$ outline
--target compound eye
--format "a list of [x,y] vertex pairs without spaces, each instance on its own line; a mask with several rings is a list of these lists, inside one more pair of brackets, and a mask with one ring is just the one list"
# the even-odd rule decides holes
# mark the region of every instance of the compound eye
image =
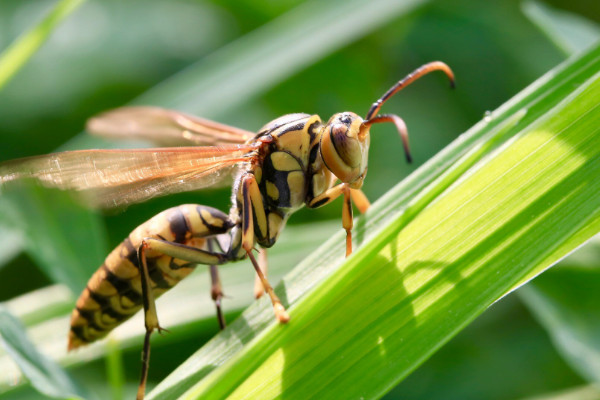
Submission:
[[333,135],[336,141],[337,140],[339,136],[340,140],[343,140],[342,137],[345,137],[347,133],[348,129],[346,125],[342,124],[334,124],[331,130]]
[[340,124],[334,124],[331,129],[331,137],[334,144],[335,150],[347,166],[352,167],[358,167],[361,162],[361,154],[360,145],[356,139],[348,136],[349,129],[346,125]]

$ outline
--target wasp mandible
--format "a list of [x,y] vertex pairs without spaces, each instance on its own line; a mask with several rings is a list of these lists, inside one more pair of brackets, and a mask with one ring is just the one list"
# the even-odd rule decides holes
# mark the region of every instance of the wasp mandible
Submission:
[[[266,248],[273,246],[291,214],[302,207],[318,208],[343,195],[342,225],[346,232],[346,256],[352,253],[352,201],[362,213],[370,206],[361,190],[367,171],[371,124],[387,122],[394,123],[401,137],[407,161],[411,161],[406,125],[399,116],[391,114],[378,114],[381,107],[391,96],[422,76],[436,70],[444,72],[454,87],[454,74],[446,64],[438,61],[423,65],[394,85],[372,105],[364,119],[352,112],[336,113],[324,124],[318,115],[289,114],[273,120],[255,133],[173,111],[154,107],[126,107],[110,111],[88,120],[87,131],[107,137],[124,137],[146,139],[162,145],[192,144],[192,147],[169,147],[129,150],[78,150],[20,159],[0,164],[0,184],[20,178],[34,178],[46,186],[83,192],[93,206],[114,207],[142,201],[158,195],[199,189],[214,185],[233,172],[232,205],[228,215],[214,208],[195,204],[185,204],[163,211],[138,227],[111,253],[91,278],[80,296],[72,313],[68,344],[70,350],[100,339],[143,307],[146,331],[142,359],[142,369],[137,399],[144,397],[150,351],[150,335],[160,329],[154,300],[189,274],[197,264],[209,265],[212,284],[211,291],[221,329],[226,326],[221,307],[223,294],[216,265],[249,257],[256,273],[255,293],[258,298],[264,291],[270,297],[277,320],[285,324],[289,319],[289,315],[266,278]],[[260,247],[260,264],[252,252],[257,243]]]

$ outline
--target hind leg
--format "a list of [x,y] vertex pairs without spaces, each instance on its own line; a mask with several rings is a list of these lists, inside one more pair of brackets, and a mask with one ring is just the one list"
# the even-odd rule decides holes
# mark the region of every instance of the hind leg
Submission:
[[[217,265],[213,264],[209,266],[209,270],[211,281],[211,297],[215,304],[217,316],[218,323],[221,330],[225,329],[226,323],[222,310],[221,305],[221,301],[224,295]],[[213,241],[208,239],[207,243],[207,247],[210,252],[214,251],[213,250]]]
[[147,377],[150,353],[150,336],[156,328],[159,332],[164,329],[159,325],[154,298],[151,288],[151,283],[149,275],[146,254],[149,250],[178,259],[190,262],[196,264],[202,264],[214,266],[220,264],[230,261],[226,254],[222,253],[207,251],[182,244],[149,237],[144,239],[138,252],[142,275],[142,290],[145,324],[146,330],[142,360],[142,370],[138,389],[137,400],[143,399]]
[[[211,245],[217,235],[226,234],[234,224],[227,215],[217,210],[207,207],[195,205],[183,205],[163,212],[160,219],[155,218],[143,225],[135,231],[139,246],[137,254],[141,280],[142,298],[146,331],[142,360],[142,370],[136,399],[143,399],[146,384],[150,353],[150,336],[155,329],[161,332],[154,299],[156,295],[172,286],[189,273],[190,264],[201,264],[215,266],[230,261],[231,257],[221,250],[213,251]],[[189,272],[185,272],[181,268],[185,268]],[[218,279],[214,283],[220,285]]]

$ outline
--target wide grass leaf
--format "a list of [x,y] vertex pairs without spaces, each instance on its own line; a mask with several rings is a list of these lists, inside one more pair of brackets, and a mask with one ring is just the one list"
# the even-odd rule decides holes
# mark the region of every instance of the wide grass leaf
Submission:
[[[599,75],[600,51],[597,47],[559,67],[519,94],[379,201],[357,226],[358,242],[366,241],[346,262],[340,263],[344,238],[337,235],[296,269],[277,289],[290,306],[291,323],[284,326],[274,324],[267,302],[251,307],[241,318],[187,361],[152,393],[153,398],[313,398],[380,397],[496,300],[559,260],[600,230],[600,148]],[[380,227],[374,237],[365,227]]]

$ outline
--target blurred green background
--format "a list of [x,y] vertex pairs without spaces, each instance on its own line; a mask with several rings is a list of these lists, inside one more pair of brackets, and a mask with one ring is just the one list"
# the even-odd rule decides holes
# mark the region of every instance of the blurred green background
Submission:
[[[285,37],[287,16],[300,15],[311,18],[311,10],[329,9],[335,19],[335,4],[293,0],[193,1],[88,1],[67,18],[25,67],[0,91],[0,161],[52,152],[77,136],[75,147],[90,145],[80,134],[87,118],[106,109],[122,106],[144,95],[138,102],[170,106],[254,131],[273,118],[292,112],[317,113],[327,120],[332,113],[349,110],[364,115],[372,102],[397,80],[427,61],[442,60],[452,67],[457,77],[457,89],[452,92],[441,74],[424,78],[387,103],[383,111],[401,115],[408,125],[415,163],[407,166],[403,161],[401,145],[392,126],[379,125],[373,128],[369,174],[364,189],[372,201],[479,120],[568,56],[571,50],[546,32],[535,17],[541,11],[576,28],[594,30],[600,21],[600,2],[585,0],[530,2],[498,0],[406,1],[406,8],[385,6],[379,22],[366,15],[364,27],[359,18],[307,46],[301,38]],[[495,305],[385,397],[389,399],[519,399],[585,385],[587,381],[562,359],[546,332],[514,293]],[[188,202],[210,205],[226,211],[229,206],[229,189],[176,195],[129,207],[126,211],[103,214],[109,249],[119,243],[133,228],[165,208]],[[0,265],[0,300],[6,300],[54,282],[24,253],[18,252]],[[214,333],[217,325],[196,325],[186,339],[155,341],[150,380],[159,381]],[[51,9],[55,2],[4,0],[0,6],[0,48],[5,48]],[[235,64],[239,54],[252,54],[257,40],[248,40],[266,27],[280,26],[289,53],[269,52],[269,36],[261,39],[267,51],[251,64],[241,65],[234,74],[243,88],[227,86],[228,66]],[[289,224],[301,224],[324,219],[340,219],[340,201],[318,210],[301,210],[291,218]],[[103,360],[76,369],[79,380],[103,382]],[[126,376],[132,386],[137,378],[139,348],[124,352]],[[224,87],[221,92],[185,91],[207,76]],[[267,30],[275,44],[277,35]],[[161,83],[161,89],[146,93]]]

